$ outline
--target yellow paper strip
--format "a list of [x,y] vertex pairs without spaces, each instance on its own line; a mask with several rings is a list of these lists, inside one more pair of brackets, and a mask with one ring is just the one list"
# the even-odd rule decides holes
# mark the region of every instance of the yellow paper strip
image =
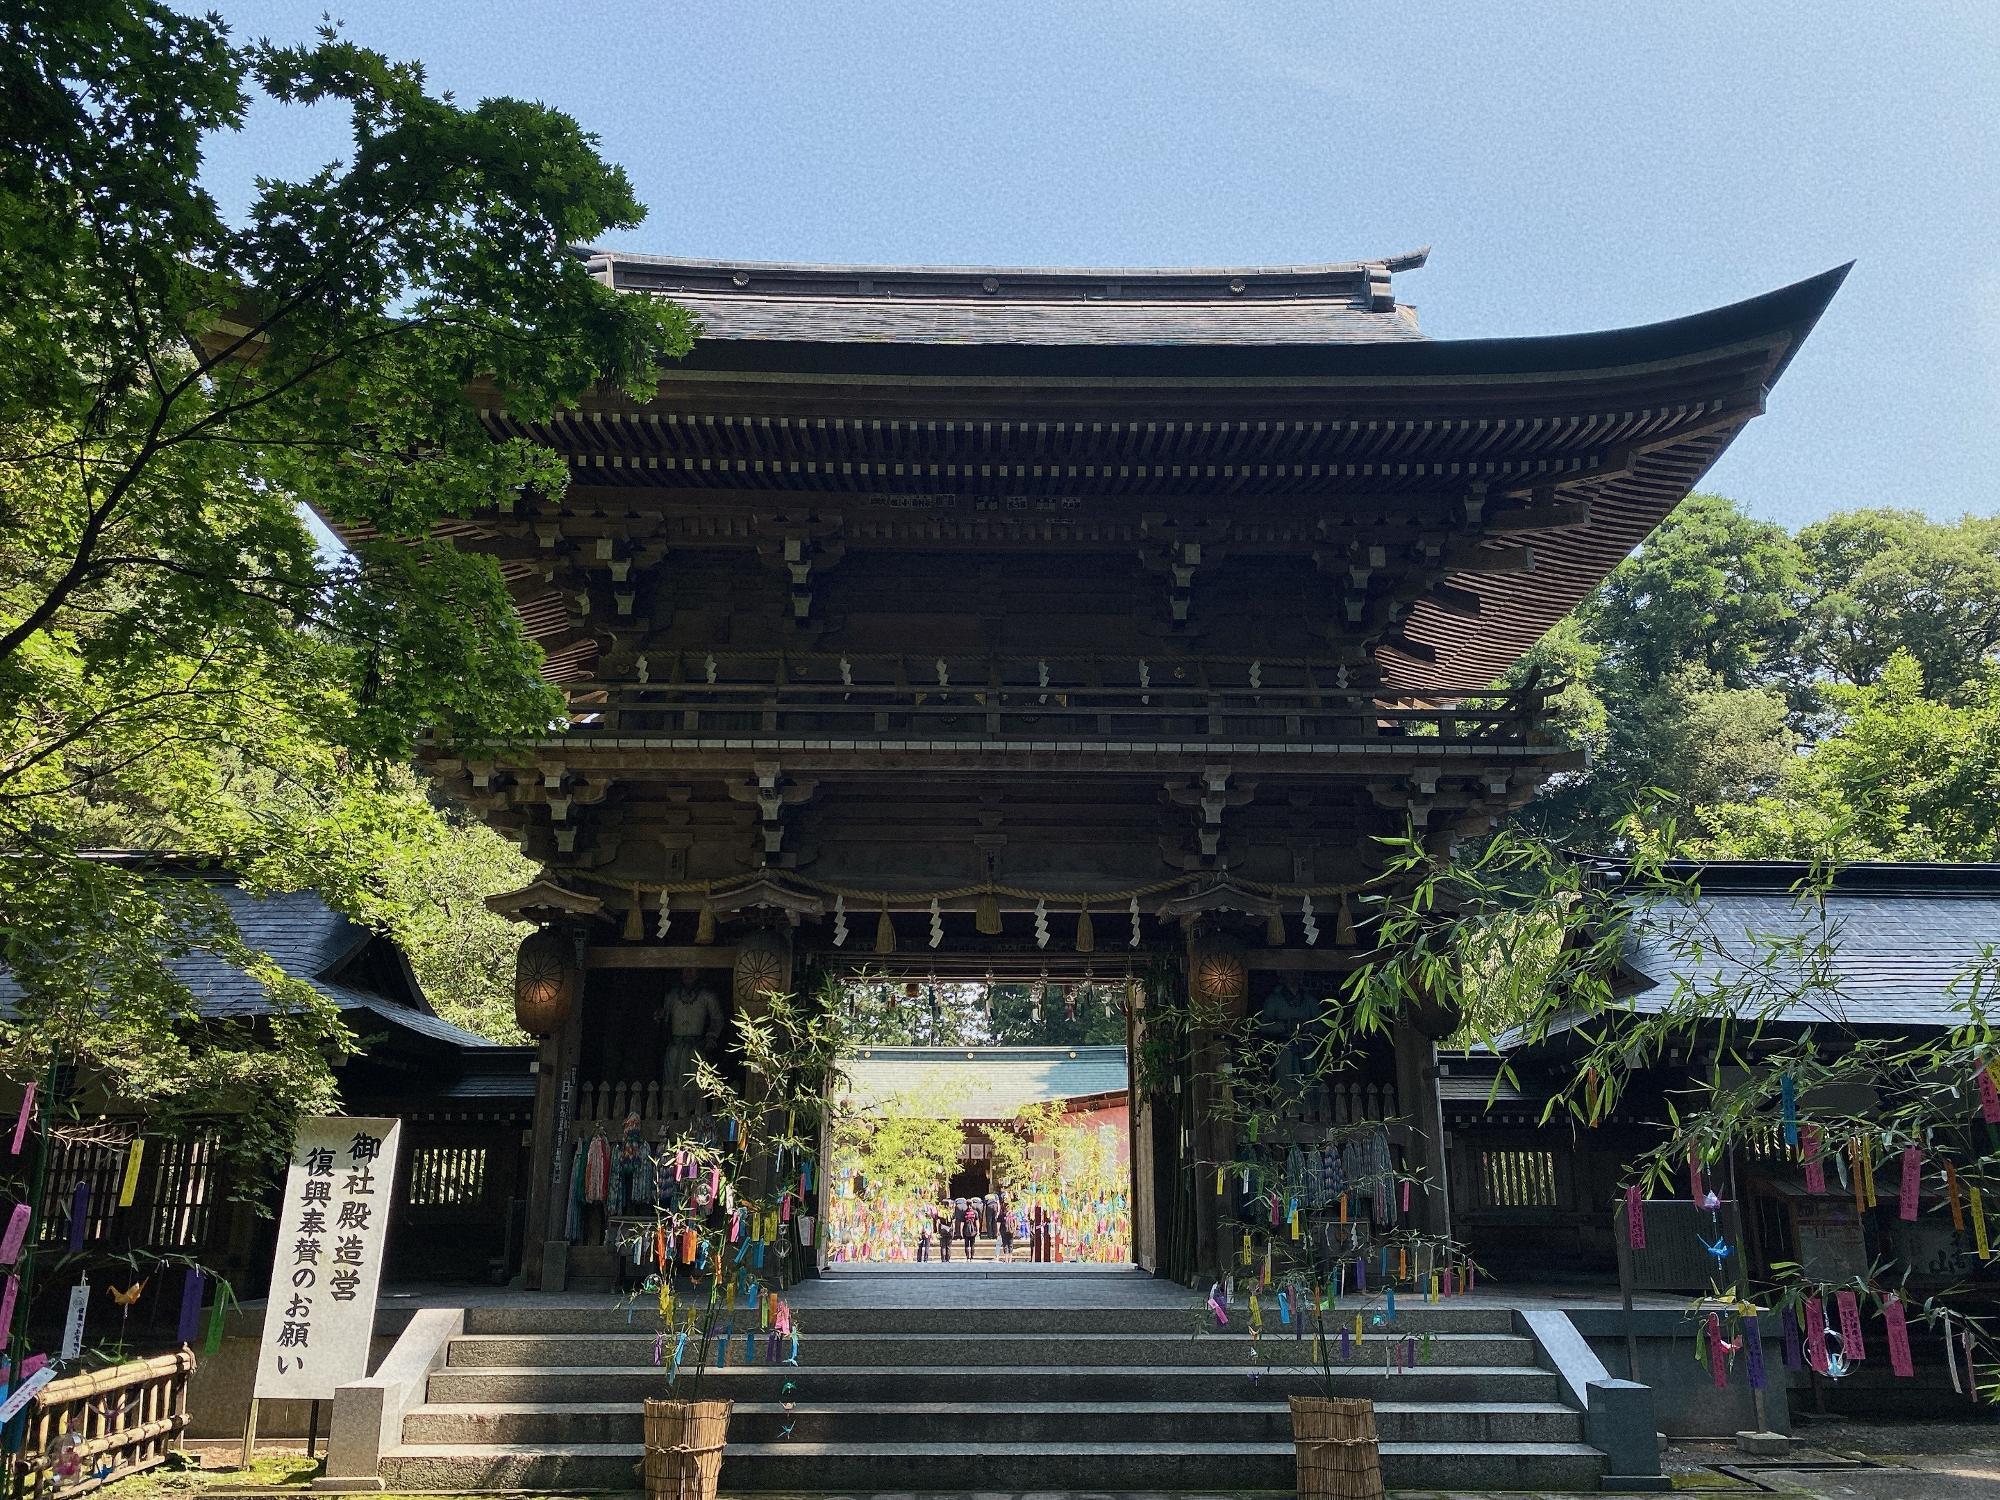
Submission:
[[138,1184],[144,1144],[143,1138],[136,1138],[131,1142],[120,1191],[118,1203],[121,1208],[131,1206],[135,1199]]
[[1981,1189],[1975,1185],[1969,1188],[1969,1204],[1977,1252],[1981,1260],[1989,1260],[1993,1257],[1984,1213]]

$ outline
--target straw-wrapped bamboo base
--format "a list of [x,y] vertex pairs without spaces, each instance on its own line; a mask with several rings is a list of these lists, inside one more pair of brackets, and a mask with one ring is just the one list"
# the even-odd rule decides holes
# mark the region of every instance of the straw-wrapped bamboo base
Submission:
[[644,1489],[653,1500],[714,1500],[732,1407],[729,1400],[693,1401],[648,1399],[644,1402]]
[[1385,1500],[1372,1400],[1296,1396],[1289,1397],[1296,1453],[1297,1491],[1302,1500]]

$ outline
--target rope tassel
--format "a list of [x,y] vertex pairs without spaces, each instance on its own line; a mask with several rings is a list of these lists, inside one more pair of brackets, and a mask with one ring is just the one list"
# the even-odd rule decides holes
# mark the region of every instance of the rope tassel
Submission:
[[874,947],[874,951],[881,956],[896,952],[896,938],[894,925],[889,913],[887,903],[884,902],[879,916]]
[[1002,921],[997,895],[990,888],[979,895],[975,909],[975,928],[982,936],[998,936],[1002,931]]
[[700,909],[695,937],[696,945],[712,945],[716,940],[716,918],[712,905],[705,902]]
[[1340,898],[1336,922],[1335,941],[1337,946],[1352,947],[1357,945],[1358,940],[1348,895],[1343,892]]
[[1090,953],[1094,951],[1094,928],[1089,907],[1086,902],[1080,909],[1076,930],[1075,943],[1075,951],[1082,953]]

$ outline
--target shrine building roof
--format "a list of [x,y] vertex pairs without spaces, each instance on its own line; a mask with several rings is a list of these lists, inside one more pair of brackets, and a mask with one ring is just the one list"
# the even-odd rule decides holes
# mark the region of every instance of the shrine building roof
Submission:
[[[127,851],[103,851],[91,857],[140,870],[160,879],[198,882],[214,893],[248,948],[269,958],[290,977],[305,981],[334,1004],[363,1044],[388,1028],[401,1036],[466,1052],[497,1048],[490,1040],[437,1016],[397,944],[336,911],[316,891],[258,892],[246,888],[228,871],[191,860]],[[270,1015],[277,1008],[262,981],[224,955],[198,944],[166,959],[166,966],[192,992],[204,1020],[244,1020]],[[13,976],[0,965],[0,1020],[17,1019],[24,992]]]
[[1027,1105],[1051,1101],[1070,1103],[1125,1094],[1129,1086],[1127,1049],[1116,1045],[1063,1047],[992,1046],[948,1047],[874,1046],[838,1062],[847,1083],[844,1099],[858,1109],[890,1107],[894,1113],[930,1118],[1007,1121]]
[[[2000,940],[2000,863],[1858,862],[1823,876],[1805,863],[1782,861],[1668,862],[1664,872],[1677,887],[1661,896],[1636,888],[1633,899],[1645,904],[1633,927],[1624,960],[1630,990],[1623,1002],[1640,1014],[1696,1010],[1693,997],[1713,995],[1715,1007],[1769,1024],[1882,1031],[1935,1030],[1965,1025],[1992,984],[1995,942]],[[1624,878],[1621,866],[1607,860],[1604,867],[1614,887]]]

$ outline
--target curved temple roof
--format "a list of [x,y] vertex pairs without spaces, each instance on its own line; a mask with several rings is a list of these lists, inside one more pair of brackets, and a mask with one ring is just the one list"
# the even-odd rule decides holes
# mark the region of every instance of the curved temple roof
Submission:
[[[1444,696],[1486,688],[1652,531],[1752,418],[1841,283],[1847,266],[1742,302],[1651,325],[1568,335],[1478,340],[1427,340],[1389,286],[1392,273],[1421,266],[1425,253],[1335,265],[1201,270],[1074,270],[786,265],[666,259],[587,251],[592,271],[617,288],[670,298],[700,313],[704,334],[644,404],[608,394],[544,424],[520,424],[496,406],[485,413],[495,434],[548,440],[571,456],[574,504],[639,515],[650,487],[706,509],[805,501],[878,506],[901,494],[1022,494],[1071,498],[1108,526],[1131,523],[1146,505],[1194,502],[1212,526],[1262,528],[1339,527],[1413,526],[1445,496],[1466,509],[1444,576],[1376,650],[1389,689],[1411,697]],[[537,637],[564,640],[560,599],[522,600]],[[593,646],[551,645],[551,676],[588,675]],[[945,515],[936,525],[975,538],[986,521]]]

